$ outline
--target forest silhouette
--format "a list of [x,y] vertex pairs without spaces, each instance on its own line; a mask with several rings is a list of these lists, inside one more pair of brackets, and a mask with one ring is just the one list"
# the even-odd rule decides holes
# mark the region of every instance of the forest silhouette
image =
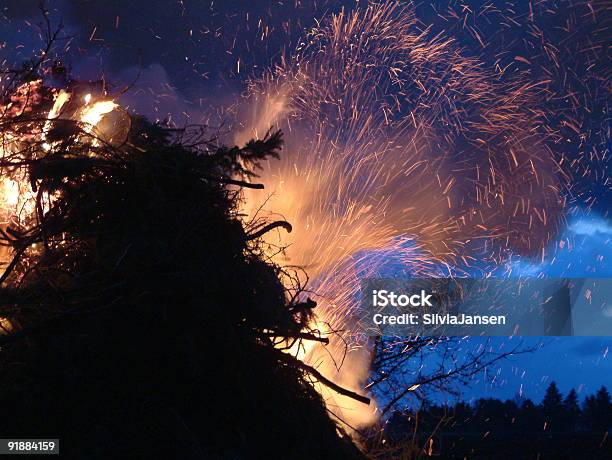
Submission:
[[[603,385],[594,395],[589,395],[581,401],[575,388],[563,396],[554,381],[549,384],[542,402],[538,404],[518,394],[514,399],[504,401],[492,398],[476,400],[472,403],[459,402],[454,405],[439,405],[426,402],[418,411],[396,411],[389,418],[384,427],[384,446],[378,440],[379,458],[417,458],[427,454],[442,458],[506,458],[510,459],[527,458],[609,458],[610,448],[609,431],[612,426],[612,405],[609,390]],[[370,449],[377,450],[373,444]]]

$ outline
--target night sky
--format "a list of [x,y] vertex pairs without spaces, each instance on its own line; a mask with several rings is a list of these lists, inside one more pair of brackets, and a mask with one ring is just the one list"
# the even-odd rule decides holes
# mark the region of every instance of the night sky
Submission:
[[[326,13],[352,8],[360,2],[342,1],[208,1],[116,0],[94,1],[48,1],[51,21],[64,23],[62,44],[67,50],[67,62],[76,78],[94,80],[102,77],[120,87],[141,75],[122,103],[154,119],[172,119],[175,123],[198,122],[222,123],[225,113],[245,91],[247,80],[259,75],[292,50],[304,31]],[[571,338],[526,338],[524,343],[541,347],[539,352],[512,358],[489,372],[497,375],[494,387],[480,379],[463,393],[466,399],[484,396],[511,398],[519,392],[539,402],[549,381],[555,380],[563,393],[574,387],[582,396],[592,393],[602,384],[612,385],[612,364],[609,351],[612,346],[611,337]],[[567,227],[554,243],[565,239],[573,241],[572,250],[552,251],[546,260],[516,259],[510,262],[516,272],[572,277],[612,277],[611,256],[612,222],[607,218],[610,199],[609,191],[597,190],[599,199],[589,212],[581,206],[569,217]],[[0,59],[13,63],[28,57],[41,46],[35,24],[42,22],[37,0],[0,0]],[[424,22],[431,21],[432,29],[447,30],[472,52],[492,61],[496,55],[491,49],[506,45],[502,37],[495,44],[475,45],[479,41],[438,20],[430,4],[419,2],[417,8]],[[493,346],[501,349],[512,346],[518,339],[495,338]],[[467,2],[475,10],[485,2]],[[558,30],[551,21],[551,33]],[[487,28],[482,26],[483,35],[486,39]],[[482,339],[472,339],[474,347]],[[605,313],[612,317],[612,306]]]

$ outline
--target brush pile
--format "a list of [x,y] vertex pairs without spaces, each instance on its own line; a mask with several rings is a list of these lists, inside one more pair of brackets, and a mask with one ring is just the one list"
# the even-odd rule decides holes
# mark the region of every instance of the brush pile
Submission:
[[260,237],[268,231],[291,231],[288,222],[243,222],[238,212],[242,187],[262,187],[251,182],[262,160],[278,156],[283,140],[278,131],[240,147],[223,148],[199,126],[175,130],[124,114],[116,120],[130,124],[117,139],[63,113],[48,117],[50,103],[59,96],[37,82],[29,82],[20,89],[39,96],[1,102],[0,135],[4,148],[0,164],[2,178],[11,178],[30,195],[31,209],[8,217],[0,230],[6,261],[0,288],[0,315],[4,329],[0,339],[0,432],[7,437],[60,437],[62,453],[73,457],[157,456],[161,458],[361,458],[357,448],[330,417],[312,381],[325,378],[280,348],[279,341],[317,340],[316,335],[304,331],[316,303],[302,300],[299,276],[267,261]]

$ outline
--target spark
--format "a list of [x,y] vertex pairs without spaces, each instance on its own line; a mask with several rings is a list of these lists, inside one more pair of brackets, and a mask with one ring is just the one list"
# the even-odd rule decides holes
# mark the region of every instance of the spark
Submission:
[[[497,267],[514,253],[541,254],[559,227],[565,205],[563,198],[571,175],[548,146],[551,139],[540,102],[546,83],[542,81],[525,81],[520,76],[500,78],[500,71],[475,57],[465,55],[450,37],[421,30],[411,8],[392,2],[371,5],[328,17],[307,33],[294,52],[272,72],[250,84],[253,120],[235,140],[240,144],[267,131],[274,124],[287,132],[287,144],[281,161],[266,164],[261,179],[268,191],[247,190],[244,212],[254,219],[282,215],[295,229],[290,235],[276,233],[265,236],[274,263],[303,267],[311,277],[309,294],[314,293],[319,304],[315,329],[322,323],[343,334],[331,334],[329,347],[316,343],[301,349],[299,356],[341,385],[363,393],[370,359],[368,339],[351,332],[363,278],[380,276],[389,260],[398,260],[409,277],[457,275],[457,270],[440,271],[439,267],[451,267],[476,257]],[[368,425],[375,417],[373,410],[361,410],[324,392],[329,408],[355,426]]]

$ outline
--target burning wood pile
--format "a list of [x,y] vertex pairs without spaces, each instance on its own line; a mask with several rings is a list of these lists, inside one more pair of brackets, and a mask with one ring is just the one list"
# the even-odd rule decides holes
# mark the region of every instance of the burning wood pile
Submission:
[[[2,217],[0,236],[4,266],[1,277],[0,398],[5,414],[0,430],[14,435],[66,433],[66,445],[78,452],[92,444],[111,455],[153,451],[175,457],[237,458],[281,452],[321,459],[324,452],[334,452],[334,458],[359,458],[361,453],[331,419],[312,383],[315,379],[346,395],[360,398],[328,381],[314,369],[281,350],[279,339],[289,347],[302,340],[324,340],[304,330],[317,304],[302,300],[300,278],[266,260],[260,237],[272,229],[292,230],[288,222],[242,222],[239,207],[243,187],[263,187],[251,181],[262,160],[279,155],[283,135],[274,131],[241,147],[221,147],[204,127],[167,128],[127,114],[100,85],[71,84],[61,88],[48,88],[40,77],[16,84],[0,106],[0,210]],[[115,441],[113,446],[104,445],[110,435]]]

